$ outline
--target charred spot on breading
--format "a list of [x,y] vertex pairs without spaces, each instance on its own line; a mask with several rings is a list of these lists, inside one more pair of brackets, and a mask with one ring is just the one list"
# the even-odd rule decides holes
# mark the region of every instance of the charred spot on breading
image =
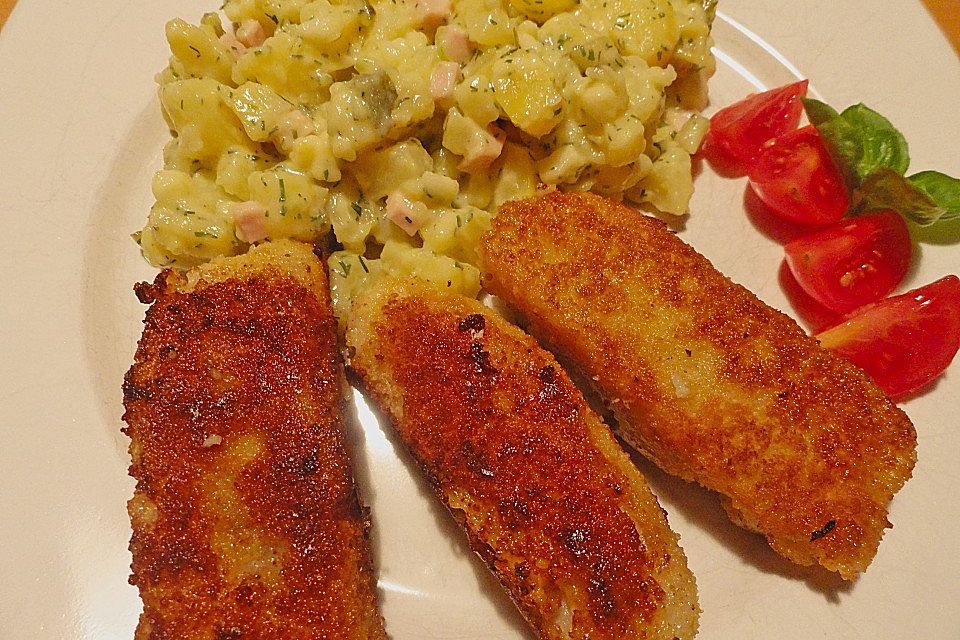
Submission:
[[155,279],[153,283],[139,282],[134,285],[134,291],[137,298],[142,304],[152,304],[163,293],[166,284],[167,272],[161,272]]
[[818,530],[811,533],[810,540],[812,542],[824,537],[834,530],[837,524],[835,520],[828,520],[822,528]]
[[224,628],[218,630],[216,636],[217,640],[240,640],[244,634],[242,629],[234,627]]
[[547,365],[539,370],[538,376],[541,381],[546,384],[553,384],[556,380],[556,370],[553,365]]
[[484,317],[480,314],[470,314],[463,319],[458,326],[459,331],[472,331],[476,332],[483,331],[485,324]]
[[470,343],[468,354],[469,359],[476,365],[481,373],[488,375],[497,375],[497,370],[490,362],[490,355],[488,351],[484,350],[482,342],[474,341]]
[[306,476],[316,473],[319,469],[316,448],[302,458],[300,470],[301,475]]

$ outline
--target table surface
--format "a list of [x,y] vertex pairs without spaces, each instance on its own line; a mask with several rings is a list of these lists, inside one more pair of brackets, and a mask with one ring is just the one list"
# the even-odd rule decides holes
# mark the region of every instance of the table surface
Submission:
[[0,27],[1,29],[10,13],[17,0],[0,0]]
[[[921,0],[933,16],[952,45],[960,56],[960,0]],[[4,25],[17,0],[0,0],[0,29]]]
[[955,51],[960,55],[960,0],[922,0],[924,4],[940,26],[947,38],[951,43]]

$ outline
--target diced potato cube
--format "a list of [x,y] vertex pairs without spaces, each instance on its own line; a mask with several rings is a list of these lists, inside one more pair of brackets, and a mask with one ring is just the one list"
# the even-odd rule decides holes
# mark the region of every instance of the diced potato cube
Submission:
[[504,9],[499,0],[456,0],[454,7],[455,14],[466,30],[470,40],[484,46],[493,47],[515,43],[514,29],[519,22],[519,18],[511,18]]
[[638,118],[628,115],[604,125],[604,131],[600,146],[605,151],[607,163],[611,166],[618,167],[634,162],[642,155],[646,147],[645,129],[644,125]]
[[668,64],[679,39],[680,29],[670,0],[583,0],[583,11],[601,15],[605,18],[607,32],[614,43],[623,55],[638,55],[651,65],[664,66]]
[[460,170],[473,174],[484,172],[500,154],[505,136],[503,131],[491,125],[483,127],[465,116],[455,108],[449,111],[446,118],[442,142],[443,146],[457,154],[462,156],[462,160],[458,166]]
[[222,84],[231,84],[233,58],[228,49],[219,39],[214,26],[206,25],[194,26],[178,18],[168,22],[166,26],[166,37],[175,58],[171,63],[180,78],[210,78]]
[[677,144],[665,142],[663,153],[654,161],[648,174],[635,186],[626,193],[627,197],[633,201],[650,203],[661,212],[676,215],[682,215],[686,213],[694,189],[690,180],[691,168],[690,155]]
[[494,84],[496,101],[513,123],[521,129],[534,136],[541,136],[550,132],[562,118],[562,97],[556,85],[556,80],[549,65],[542,56],[532,51],[525,50],[515,52],[499,59],[494,65]]
[[383,148],[376,148],[363,153],[353,167],[354,174],[362,190],[367,197],[374,200],[384,197],[406,181],[419,178],[432,167],[432,159],[417,139],[409,139]]
[[250,195],[248,181],[248,177],[250,173],[267,169],[274,163],[274,159],[260,152],[254,151],[240,147],[234,147],[221,156],[216,169],[216,184],[227,193],[239,200],[250,200]]
[[327,189],[316,184],[310,177],[281,165],[277,165],[269,170],[251,173],[248,180],[251,199],[261,202],[266,208],[266,227],[270,238],[291,238],[304,241],[312,241],[318,238],[327,225],[324,215],[324,208],[327,198]]
[[335,53],[346,49],[353,40],[359,35],[362,24],[361,17],[365,15],[349,4],[340,4],[332,5],[326,0],[320,0],[312,3],[301,12],[301,22],[297,31],[304,39],[325,53]]
[[252,140],[260,142],[267,141],[278,126],[283,115],[290,110],[290,104],[267,86],[251,82],[247,82],[232,90],[227,92],[227,100],[231,109],[238,117],[246,133]]
[[213,79],[187,79],[166,84],[160,88],[159,94],[164,113],[177,136],[168,147],[168,160],[178,168],[188,171],[202,168],[214,169],[223,153],[232,148],[252,146],[241,128],[238,120],[221,98],[221,85]]
[[479,237],[490,228],[491,214],[485,210],[474,207],[464,207],[460,208],[446,208],[438,210],[433,218],[421,231],[424,247],[440,254],[449,255],[460,261],[474,264],[478,262],[475,248],[479,243]]
[[139,235],[139,241],[145,256],[152,264],[188,268],[219,255],[234,255],[239,248],[233,232],[233,221],[227,210],[234,202],[208,177],[202,174],[189,175],[183,172],[169,169],[156,172],[151,186],[156,202],[150,212],[146,225]]
[[514,143],[506,142],[502,151],[498,174],[493,191],[492,205],[497,207],[505,201],[532,197],[536,192],[539,181],[536,166],[526,147]]
[[318,181],[336,183],[341,179],[342,173],[337,159],[333,154],[331,142],[325,130],[297,140],[290,151],[289,164],[299,170],[306,172]]

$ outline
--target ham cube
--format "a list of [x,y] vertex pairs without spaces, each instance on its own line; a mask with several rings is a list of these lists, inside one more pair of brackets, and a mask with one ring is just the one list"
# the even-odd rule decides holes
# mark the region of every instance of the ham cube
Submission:
[[454,98],[454,90],[462,78],[462,74],[458,63],[449,61],[440,62],[431,74],[430,88],[431,94],[436,104],[444,109],[448,109],[453,104]]
[[233,205],[231,210],[234,220],[236,237],[244,243],[253,243],[261,241],[267,238],[268,234],[265,223],[266,219],[266,208],[258,201],[245,201]]

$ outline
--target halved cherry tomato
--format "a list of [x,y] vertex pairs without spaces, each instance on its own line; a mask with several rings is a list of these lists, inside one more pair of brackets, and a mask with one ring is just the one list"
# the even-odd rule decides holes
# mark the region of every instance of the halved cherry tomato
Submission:
[[812,298],[833,311],[846,313],[868,303],[882,299],[894,290],[906,274],[910,264],[912,248],[909,232],[902,216],[891,209],[844,220],[829,227],[792,241],[785,246],[787,264],[799,284]]
[[953,274],[918,289],[868,305],[848,316],[845,321],[817,335],[822,346],[862,367],[890,397],[896,398],[918,389],[940,375],[950,363],[960,348],[960,280]]
[[806,95],[808,80],[802,81],[750,96],[743,100],[718,111],[711,119],[709,144],[714,145],[739,162],[749,166],[756,159],[767,141],[797,127],[803,108],[800,98]]
[[749,171],[750,184],[760,199],[770,207],[773,212],[788,220],[804,224],[820,225],[835,222],[841,219],[849,207],[849,198],[841,173],[831,158],[820,135],[812,124],[781,135],[765,148]]

